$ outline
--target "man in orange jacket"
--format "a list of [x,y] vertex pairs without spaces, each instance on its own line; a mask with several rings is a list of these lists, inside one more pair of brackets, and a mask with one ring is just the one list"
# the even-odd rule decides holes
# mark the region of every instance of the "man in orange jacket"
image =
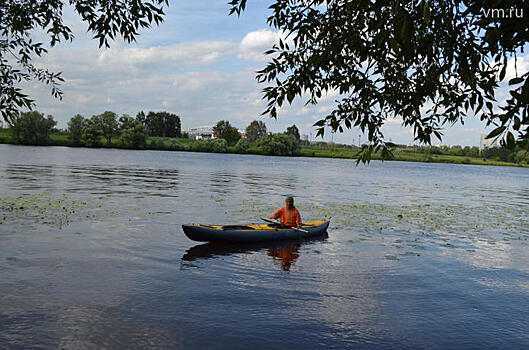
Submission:
[[300,228],[302,224],[301,217],[299,212],[294,206],[294,201],[293,197],[289,196],[285,198],[285,206],[276,210],[273,214],[269,215],[269,219],[280,219],[281,224],[292,227]]

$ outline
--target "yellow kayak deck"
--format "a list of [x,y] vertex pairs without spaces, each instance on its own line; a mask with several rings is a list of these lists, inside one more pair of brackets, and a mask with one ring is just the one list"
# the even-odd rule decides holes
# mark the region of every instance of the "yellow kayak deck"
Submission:
[[[209,225],[205,224],[187,225],[193,227],[202,227],[212,229],[221,230],[225,230],[228,225],[233,227],[233,229],[238,230],[255,230],[259,231],[270,230],[271,228],[270,224],[265,223],[253,224],[227,225]],[[314,220],[310,221],[304,222],[300,228],[309,228],[318,226],[323,224],[327,221],[319,220]],[[279,230],[292,230],[288,227],[274,227],[274,229]],[[238,229],[235,227],[241,227]]]

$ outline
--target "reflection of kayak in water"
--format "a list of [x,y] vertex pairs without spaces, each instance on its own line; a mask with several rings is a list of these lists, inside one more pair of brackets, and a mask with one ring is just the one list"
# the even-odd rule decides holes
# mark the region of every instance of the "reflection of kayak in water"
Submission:
[[188,249],[182,258],[185,261],[191,261],[205,259],[213,259],[220,256],[228,256],[236,254],[241,254],[257,252],[263,250],[270,250],[282,247],[300,247],[300,241],[282,241],[280,242],[268,242],[246,243],[214,242],[200,244]]
[[327,238],[326,234],[312,239],[302,241],[298,240],[288,241],[245,243],[213,242],[200,244],[188,249],[182,258],[182,263],[211,259],[215,259],[221,256],[228,256],[238,254],[250,254],[261,251],[266,251],[266,255],[273,257],[274,264],[284,270],[289,270],[299,256],[299,248],[306,244],[311,244],[325,240]]
[[183,230],[187,237],[194,241],[215,242],[219,241],[232,242],[254,242],[271,241],[303,239],[321,236],[325,234],[330,221],[315,220],[304,223],[301,229],[296,229],[273,224],[256,224],[234,225],[205,225],[201,224],[193,225],[183,225]]

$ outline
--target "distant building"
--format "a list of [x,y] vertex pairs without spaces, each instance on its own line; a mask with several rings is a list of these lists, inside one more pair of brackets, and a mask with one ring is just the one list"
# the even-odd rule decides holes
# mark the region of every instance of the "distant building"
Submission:
[[200,139],[213,139],[217,137],[213,131],[213,126],[204,126],[202,127],[198,127],[189,129],[189,130],[185,132],[188,134],[188,138],[197,140]]
[[303,134],[302,136],[301,134],[301,140],[304,141],[308,142],[309,140],[309,136],[307,134]]
[[238,131],[242,138],[246,138],[247,137],[245,133],[245,130],[242,130],[238,129]]
[[480,151],[488,148],[499,147],[501,147],[500,143],[500,139],[498,138],[485,139],[485,138],[487,135],[485,134],[481,134],[480,141],[480,145],[479,149]]

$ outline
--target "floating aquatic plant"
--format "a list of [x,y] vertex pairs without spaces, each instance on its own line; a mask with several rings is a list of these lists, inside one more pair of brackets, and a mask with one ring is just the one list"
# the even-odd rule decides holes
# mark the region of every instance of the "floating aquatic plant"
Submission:
[[58,195],[47,192],[23,195],[14,197],[4,196],[0,198],[0,223],[16,226],[17,224],[25,229],[30,228],[36,225],[43,225],[60,228],[69,224],[74,221],[81,221],[85,220],[96,221],[100,221],[110,216],[119,216],[123,215],[128,216],[134,212],[134,219],[140,219],[147,216],[155,215],[154,212],[143,213],[138,213],[138,208],[129,204],[121,207],[115,205],[111,206],[106,203],[107,199],[104,197],[94,197],[78,199],[71,198],[66,194],[62,194]]

